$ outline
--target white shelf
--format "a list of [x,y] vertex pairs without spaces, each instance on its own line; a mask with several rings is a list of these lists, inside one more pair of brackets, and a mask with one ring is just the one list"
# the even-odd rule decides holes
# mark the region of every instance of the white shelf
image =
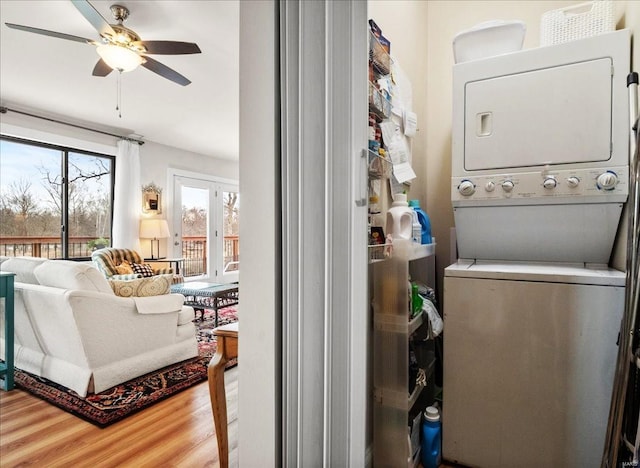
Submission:
[[420,313],[409,322],[409,335],[413,334],[423,323],[424,321],[424,314],[421,310]]
[[431,256],[435,254],[435,249],[437,244],[434,242],[430,244],[413,244],[411,250],[409,254],[409,259],[410,261]]
[[368,255],[370,264],[387,261],[392,255],[392,243],[386,243],[384,244],[378,244],[368,245]]

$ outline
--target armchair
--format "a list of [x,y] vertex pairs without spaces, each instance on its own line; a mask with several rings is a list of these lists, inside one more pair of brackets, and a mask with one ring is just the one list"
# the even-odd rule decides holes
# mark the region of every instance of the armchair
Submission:
[[[145,265],[143,260],[136,250],[113,248],[109,247],[95,250],[91,256],[92,261],[99,271],[109,280],[127,280],[141,278],[143,274],[134,272],[130,273],[119,273],[118,268],[125,262],[131,265]],[[151,270],[153,275],[170,274],[174,274],[172,283],[179,283],[183,282],[183,276],[174,273],[172,268],[155,268],[147,265]]]

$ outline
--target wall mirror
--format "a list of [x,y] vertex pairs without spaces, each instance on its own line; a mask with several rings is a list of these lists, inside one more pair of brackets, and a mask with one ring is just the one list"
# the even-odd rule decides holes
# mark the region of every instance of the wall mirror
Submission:
[[160,214],[162,213],[162,208],[161,197],[162,189],[153,183],[153,182],[142,187],[143,193],[142,201],[142,205],[143,213]]

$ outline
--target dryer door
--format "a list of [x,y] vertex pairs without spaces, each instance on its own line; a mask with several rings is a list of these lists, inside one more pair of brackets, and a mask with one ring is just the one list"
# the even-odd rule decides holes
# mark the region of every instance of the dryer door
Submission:
[[468,82],[465,87],[464,166],[467,171],[603,161],[610,160],[612,147],[612,60],[608,57],[592,60]]

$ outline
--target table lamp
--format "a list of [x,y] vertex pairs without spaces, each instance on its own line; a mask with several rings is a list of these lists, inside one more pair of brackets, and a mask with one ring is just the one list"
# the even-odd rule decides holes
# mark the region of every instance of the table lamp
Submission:
[[[140,237],[151,239],[151,259],[159,259],[160,254],[159,239],[162,238],[166,238],[170,236],[167,220],[163,219],[142,219],[140,225]],[[157,247],[158,257],[154,257],[154,242],[157,243]]]

